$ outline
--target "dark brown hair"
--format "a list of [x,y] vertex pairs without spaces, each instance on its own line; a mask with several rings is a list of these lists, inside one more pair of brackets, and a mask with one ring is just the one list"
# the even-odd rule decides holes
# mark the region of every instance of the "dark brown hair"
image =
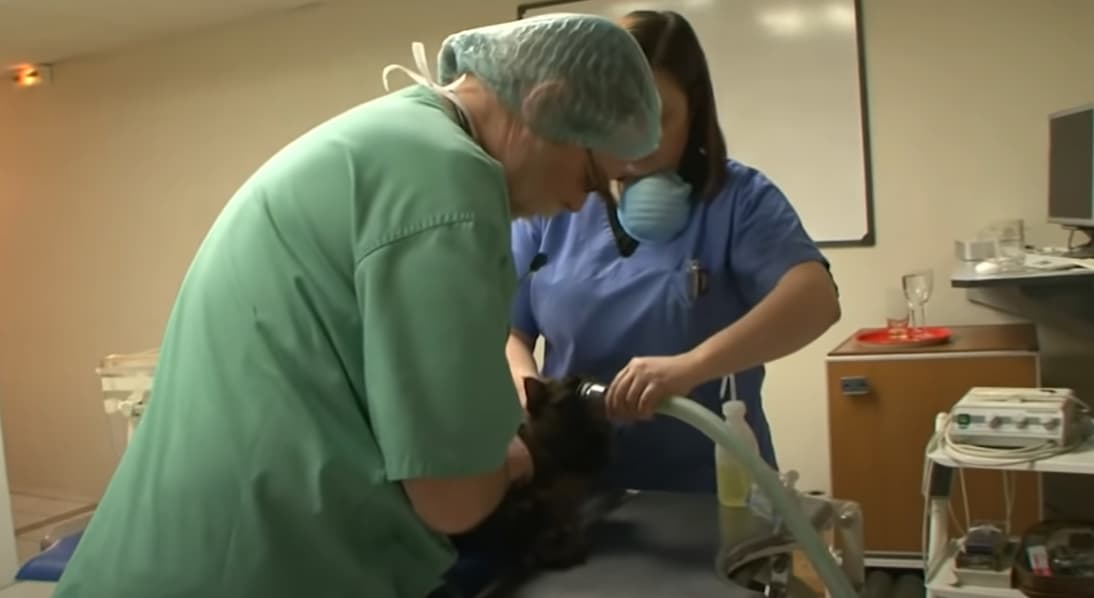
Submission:
[[701,198],[707,200],[713,198],[725,185],[727,152],[726,145],[718,120],[712,82],[706,58],[697,36],[689,22],[677,12],[640,10],[628,13],[622,20],[623,27],[635,37],[653,69],[661,71],[672,77],[687,97],[690,122],[684,149],[677,173],[698,191]]

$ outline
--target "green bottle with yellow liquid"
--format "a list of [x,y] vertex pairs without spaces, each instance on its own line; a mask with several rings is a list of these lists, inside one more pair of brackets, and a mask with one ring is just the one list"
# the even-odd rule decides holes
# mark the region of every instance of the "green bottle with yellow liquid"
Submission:
[[[747,468],[728,451],[717,445],[715,451],[716,478],[718,499],[722,507],[731,508],[747,508],[753,485],[752,476]],[[758,453],[758,444],[752,431],[745,418],[747,411],[744,402],[739,400],[730,400],[723,403],[722,410],[725,421],[732,434],[741,439],[754,451]]]

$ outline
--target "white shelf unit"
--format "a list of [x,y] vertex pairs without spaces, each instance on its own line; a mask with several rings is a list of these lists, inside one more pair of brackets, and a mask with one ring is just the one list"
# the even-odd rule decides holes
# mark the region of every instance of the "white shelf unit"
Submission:
[[108,415],[118,414],[124,417],[126,422],[126,447],[131,440],[132,435],[150,396],[159,355],[159,349],[152,349],[143,352],[124,354],[112,354],[104,357],[96,371],[100,377],[105,411]]
[[[953,570],[957,544],[948,538],[948,505],[950,496],[930,496],[928,511],[929,537],[926,549],[928,567],[926,573],[926,598],[1026,598],[1018,589],[965,585],[958,585],[957,578]],[[1074,450],[1065,454],[1030,462],[1017,464],[1013,463],[998,464],[987,460],[963,457],[957,460],[941,449],[936,449],[928,453],[927,458],[935,464],[948,468],[984,469],[1089,475],[1094,474],[1094,436]]]

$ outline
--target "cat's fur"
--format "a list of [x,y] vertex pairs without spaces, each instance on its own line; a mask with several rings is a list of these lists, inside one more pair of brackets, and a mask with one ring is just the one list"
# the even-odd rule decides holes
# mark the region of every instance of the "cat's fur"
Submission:
[[528,447],[536,470],[530,482],[512,486],[497,509],[482,523],[462,538],[463,542],[486,543],[519,557],[518,565],[528,568],[565,568],[584,562],[587,553],[582,526],[580,508],[596,479],[607,466],[611,458],[614,433],[601,401],[581,398],[577,392],[582,379],[542,380],[529,378],[524,381],[527,400],[526,417],[518,432]]

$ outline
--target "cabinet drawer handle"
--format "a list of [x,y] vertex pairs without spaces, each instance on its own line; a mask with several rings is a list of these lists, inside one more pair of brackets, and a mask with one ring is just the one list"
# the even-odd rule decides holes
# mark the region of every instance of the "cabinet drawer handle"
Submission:
[[842,393],[846,396],[861,396],[870,394],[871,390],[867,378],[863,376],[848,376],[840,378],[840,382]]

